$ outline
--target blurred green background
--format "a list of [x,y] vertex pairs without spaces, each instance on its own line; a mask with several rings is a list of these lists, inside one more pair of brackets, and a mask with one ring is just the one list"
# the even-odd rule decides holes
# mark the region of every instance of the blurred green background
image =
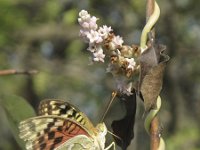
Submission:
[[[112,76],[106,73],[104,64],[96,65],[89,65],[89,53],[86,51],[87,45],[78,37],[80,28],[77,22],[78,12],[82,9],[89,10],[87,11],[101,19],[97,22],[101,25],[105,24],[111,26],[115,33],[123,37],[126,44],[138,44],[139,42],[141,31],[145,23],[145,0],[80,0],[0,0],[0,70],[9,69],[25,70],[34,69],[39,70],[39,74],[30,76],[22,75],[0,76],[0,99],[1,103],[0,110],[0,149],[5,150],[13,150],[20,149],[12,133],[12,126],[9,122],[11,116],[19,110],[26,114],[25,108],[21,107],[14,109],[10,116],[2,107],[7,103],[10,105],[17,106],[18,99],[11,95],[17,95],[25,99],[36,109],[40,100],[47,98],[57,98],[66,100],[72,103],[78,107],[89,116],[94,124],[98,123],[109,99],[114,86]],[[156,35],[158,42],[167,45],[167,53],[171,58],[168,64],[165,72],[163,89],[161,94],[163,102],[161,111],[159,114],[163,130],[163,134],[168,150],[200,150],[200,67],[198,67],[200,59],[200,13],[199,11],[200,1],[190,0],[157,0],[161,9],[161,16],[156,26]],[[128,150],[145,150],[149,149],[149,137],[145,132],[143,126],[144,119],[143,114],[144,111],[142,102],[138,102],[138,106],[135,129],[135,137]],[[112,106],[105,120],[106,124],[110,126],[110,121],[118,117],[122,116],[121,106]],[[13,99],[10,101],[5,101],[8,99]]]

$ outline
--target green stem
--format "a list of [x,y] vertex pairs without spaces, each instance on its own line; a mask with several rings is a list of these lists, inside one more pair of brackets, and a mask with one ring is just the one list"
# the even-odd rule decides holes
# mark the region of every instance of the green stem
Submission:
[[[144,122],[145,129],[148,134],[150,134],[150,130],[151,122],[152,121],[155,116],[156,118],[156,116],[160,109],[161,105],[161,98],[162,97],[158,96],[156,105],[156,109],[154,109],[150,110],[150,111],[145,119],[145,124]],[[160,137],[160,141],[159,146],[157,150],[165,150],[165,143],[162,137],[159,135]]]
[[156,109],[152,109],[148,114],[145,120],[145,124],[144,122],[145,126],[145,129],[148,134],[150,134],[150,125],[153,118],[155,117],[159,110],[161,106],[161,100],[160,96],[158,96],[156,105]]
[[147,40],[147,36],[148,34],[151,30],[157,21],[160,15],[160,10],[158,5],[156,1],[155,0],[154,10],[152,14],[148,20],[148,21],[142,31],[140,43],[141,53],[143,53],[147,48],[147,44],[146,46]]

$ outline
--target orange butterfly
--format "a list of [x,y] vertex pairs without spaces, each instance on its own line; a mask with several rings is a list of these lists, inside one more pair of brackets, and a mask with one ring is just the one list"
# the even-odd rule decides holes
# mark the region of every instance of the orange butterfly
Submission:
[[99,123],[95,128],[86,115],[80,111],[74,106],[65,101],[59,100],[45,100],[40,103],[39,108],[39,116],[31,118],[21,122],[19,126],[20,132],[19,136],[26,142],[26,149],[29,150],[109,150],[112,146],[115,150],[115,143],[113,142],[107,147],[105,149],[105,137],[107,133],[107,129],[104,123]]

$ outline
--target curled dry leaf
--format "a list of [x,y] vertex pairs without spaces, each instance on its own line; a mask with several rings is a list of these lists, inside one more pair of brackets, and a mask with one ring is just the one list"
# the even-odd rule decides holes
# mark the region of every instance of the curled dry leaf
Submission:
[[156,100],[162,88],[163,76],[164,71],[166,64],[166,63],[169,59],[169,57],[162,53],[165,51],[166,47],[162,45],[156,44],[152,41],[155,41],[152,39],[148,48],[143,54],[142,52],[140,59],[139,58],[141,68],[140,79],[139,83],[139,87],[138,91],[141,92],[142,97],[144,101],[145,109],[147,111],[148,111],[156,106]]

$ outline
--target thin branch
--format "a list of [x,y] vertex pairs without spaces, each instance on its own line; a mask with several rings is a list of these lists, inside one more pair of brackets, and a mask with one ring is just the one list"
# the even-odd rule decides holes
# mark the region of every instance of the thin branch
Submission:
[[28,70],[20,71],[13,69],[10,69],[6,70],[0,70],[0,76],[13,75],[19,74],[28,75],[36,74],[39,72],[36,70]]
[[150,140],[151,146],[151,150],[157,150],[159,146],[160,142],[159,131],[160,133],[159,128],[159,121],[157,116],[155,117],[154,117],[151,123],[150,130],[150,134],[151,142]]

